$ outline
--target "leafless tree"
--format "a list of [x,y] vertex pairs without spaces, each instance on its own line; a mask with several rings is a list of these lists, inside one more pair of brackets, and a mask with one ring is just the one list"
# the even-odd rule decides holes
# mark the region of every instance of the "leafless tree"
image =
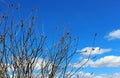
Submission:
[[[4,14],[4,12],[0,17],[0,77],[7,78],[71,78],[75,73],[83,68],[85,64],[89,61],[90,55],[88,56],[88,60],[84,63],[78,68],[71,67],[70,64],[73,59],[74,55],[78,53],[76,52],[78,44],[79,38],[73,38],[71,34],[71,32],[64,32],[59,38],[53,39],[56,41],[51,44],[49,44],[47,36],[43,33],[39,34],[35,30],[39,31],[35,28],[37,27],[35,23],[35,21],[37,18],[36,16],[32,15],[29,21],[25,21],[25,19],[21,19],[20,17],[16,24],[16,19],[8,14]],[[11,4],[11,8],[13,5],[14,4]]]

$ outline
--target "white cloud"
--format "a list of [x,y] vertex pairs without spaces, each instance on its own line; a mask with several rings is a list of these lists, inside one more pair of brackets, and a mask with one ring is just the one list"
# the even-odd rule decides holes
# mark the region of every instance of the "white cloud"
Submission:
[[51,64],[51,62],[46,60],[42,58],[38,58],[35,62],[33,66],[35,66],[35,70],[39,70],[47,65],[49,70],[50,69],[51,69],[52,62]]
[[[47,65],[48,66],[48,70],[52,69],[51,68],[52,63],[51,62],[46,60],[42,58],[36,57],[35,62],[33,64],[34,69],[32,74],[30,75],[34,77],[32,78],[41,78],[41,75],[39,71],[40,69],[45,67]],[[15,70],[14,69],[13,64],[9,65],[8,63],[9,68],[8,66],[8,71],[12,73],[14,72],[11,72]],[[26,67],[27,67],[27,64],[25,63],[27,63],[25,59],[23,62],[23,66]],[[17,62],[19,66],[20,61],[19,63],[19,58],[17,58],[18,62]],[[10,73],[10,78],[12,78],[12,75]],[[33,61],[33,60],[34,59],[30,60]],[[16,75],[15,73],[14,75]],[[45,74],[45,73],[44,72],[44,74]],[[48,74],[48,73],[47,72],[47,74]],[[46,76],[47,76],[47,75],[46,74]]]
[[120,39],[120,29],[116,29],[118,30],[115,30],[109,33],[107,37],[108,39],[109,40]]
[[[39,70],[44,67],[46,66],[44,65],[47,65],[49,70],[51,69],[52,62],[51,64],[51,62],[46,60],[42,58],[36,58],[34,63],[33,64],[34,70],[37,71],[35,70]],[[14,69],[13,64],[9,65],[8,63],[9,68],[8,66],[8,70],[9,72],[14,71]],[[25,59],[23,62],[23,66],[26,67],[27,66],[26,62],[27,63]],[[20,64],[19,60],[18,60],[17,64],[19,67],[19,62]],[[33,61],[33,60],[34,59],[30,60]],[[16,58],[18,59],[20,58]]]
[[120,65],[120,56],[108,56],[101,58],[95,61],[90,60],[89,63],[90,66],[93,67],[97,68],[100,67],[104,66],[109,67],[119,67]]
[[106,52],[109,52],[113,49],[107,48],[109,49],[103,49],[99,47],[93,47],[95,48],[90,47],[86,47],[81,50],[77,50],[77,52],[80,52],[84,55],[89,55],[91,52],[91,56],[92,55],[102,54]]
[[[80,68],[81,66],[83,67],[89,66],[94,68],[99,68],[99,67],[119,67],[120,66],[120,56],[107,56],[96,60],[96,61],[94,61],[90,59],[90,60],[87,62],[87,59],[85,59],[79,63],[73,63],[73,64],[71,64],[71,66],[76,68]],[[84,64],[84,66],[82,66]],[[86,62],[87,62],[87,63]]]
[[94,77],[93,73],[86,73],[79,71],[81,72],[77,72],[72,78],[93,78]]
[[92,77],[94,78],[120,78],[120,73],[114,73],[112,74],[101,74],[97,76]]
[[84,59],[78,63],[77,61],[77,63],[73,63],[68,66],[70,66],[76,68],[83,68],[87,66],[88,66],[88,61],[89,63],[88,59]]
[[78,72],[79,73],[75,73],[77,74],[71,78],[77,78],[75,77],[82,78],[120,78],[120,72],[115,73],[111,74],[103,74],[95,75],[94,73],[90,73]]

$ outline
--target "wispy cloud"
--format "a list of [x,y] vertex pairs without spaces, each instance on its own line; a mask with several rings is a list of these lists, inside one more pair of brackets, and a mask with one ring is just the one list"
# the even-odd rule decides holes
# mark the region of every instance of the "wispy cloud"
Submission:
[[86,47],[81,50],[77,50],[77,52],[80,52],[84,55],[89,55],[91,51],[91,53],[92,55],[103,54],[103,53],[112,51],[112,49],[108,48],[107,49],[98,47],[93,47],[95,48],[90,47]]
[[120,39],[120,29],[116,29],[118,30],[115,30],[111,32],[106,36],[108,39],[109,40]]

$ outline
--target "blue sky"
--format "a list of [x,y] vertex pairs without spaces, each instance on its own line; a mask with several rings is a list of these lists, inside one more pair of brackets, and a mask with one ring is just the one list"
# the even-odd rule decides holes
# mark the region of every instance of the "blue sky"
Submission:
[[[93,41],[94,33],[98,33],[95,43],[94,49],[95,47],[96,51],[98,47],[99,48],[102,50],[101,53],[101,54],[96,53],[96,55],[98,55],[97,59],[93,61],[91,58],[91,61],[82,72],[84,72],[84,74],[93,72],[95,76],[95,78],[99,78],[97,77],[100,76],[100,78],[106,78],[104,77],[108,76],[112,77],[108,74],[113,74],[117,78],[118,78],[118,74],[117,77],[116,74],[120,73],[120,48],[120,23],[120,0],[14,0],[16,1],[10,0],[0,0],[0,10],[5,10],[5,9],[10,2],[16,3],[15,4],[16,7],[18,2],[19,3],[21,4],[21,15],[19,16],[26,18],[29,16],[31,8],[35,8],[38,9],[36,13],[34,14],[38,15],[39,19],[38,17],[37,25],[41,28],[43,21],[44,23],[44,31],[50,38],[52,34],[55,33],[54,31],[56,24],[61,30],[63,25],[65,25],[67,30],[71,29],[72,31],[73,36],[80,36],[80,39],[78,49],[79,51],[86,50],[90,50]],[[96,67],[93,66],[93,62],[96,66]],[[104,76],[102,75],[100,74],[104,74]],[[93,53],[94,54],[95,50]]]

